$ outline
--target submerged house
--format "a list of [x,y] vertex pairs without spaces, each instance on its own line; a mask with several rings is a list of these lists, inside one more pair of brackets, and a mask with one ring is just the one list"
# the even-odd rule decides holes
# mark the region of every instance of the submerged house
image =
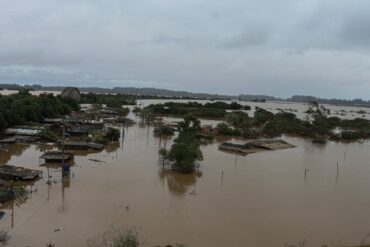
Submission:
[[0,165],[0,178],[6,180],[33,180],[38,178],[42,176],[42,171],[29,169],[21,167],[14,166],[8,165]]
[[224,151],[233,152],[245,155],[247,154],[271,150],[279,150],[291,148],[294,148],[295,146],[282,140],[278,139],[259,139],[257,140],[253,140],[248,142],[244,144],[237,144],[225,142],[220,145],[219,144],[219,149]]
[[87,136],[89,132],[89,126],[87,126],[81,125],[83,126],[78,126],[72,127],[66,132],[68,133],[72,136],[80,137],[83,136]]
[[67,163],[72,162],[73,162],[74,158],[74,154],[71,152],[52,151],[44,153],[44,154],[38,158],[43,159],[44,159],[46,163],[63,163],[63,161]]
[[90,142],[83,142],[71,141],[68,141],[64,142],[64,147],[67,149],[92,150],[100,150],[104,148],[104,145],[102,144]]
[[0,140],[0,144],[9,144],[17,142],[32,142],[36,141],[38,135],[43,129],[43,127],[36,127],[20,126],[16,126],[11,128],[6,129],[3,133],[7,137]]

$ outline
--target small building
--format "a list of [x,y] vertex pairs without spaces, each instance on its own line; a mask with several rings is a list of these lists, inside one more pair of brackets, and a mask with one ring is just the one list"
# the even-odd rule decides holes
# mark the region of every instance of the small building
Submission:
[[68,133],[72,136],[76,136],[78,137],[83,136],[87,136],[89,132],[90,127],[88,126],[83,125],[81,126],[76,126],[71,128],[66,132]]
[[44,159],[46,163],[63,163],[63,161],[67,163],[72,162],[74,159],[74,154],[71,152],[64,152],[64,153],[60,151],[52,151],[44,153],[41,157],[40,155],[40,159]]
[[6,180],[32,180],[36,179],[40,177],[42,173],[42,171],[29,169],[21,167],[14,166],[8,165],[0,165],[0,178]]
[[68,87],[66,88],[62,91],[61,96],[64,97],[72,99],[76,101],[80,101],[81,99],[81,95],[79,89],[75,87]]
[[35,136],[39,134],[42,130],[42,128],[37,128],[19,127],[15,127],[13,128],[9,128],[4,131],[4,134],[7,135],[11,135],[28,136]]
[[102,144],[90,142],[83,142],[71,141],[67,141],[64,143],[64,147],[67,149],[72,149],[89,150],[100,150],[104,148],[104,145]]
[[29,136],[15,135],[17,136],[13,136],[2,139],[0,139],[0,144],[7,144],[22,143],[31,143],[36,141],[36,136]]
[[259,139],[255,140],[249,141],[247,143],[243,144],[237,144],[225,142],[220,145],[219,146],[220,151],[221,150],[238,153],[245,155],[258,152],[265,151],[279,150],[291,148],[294,148],[295,146],[282,140],[278,139]]

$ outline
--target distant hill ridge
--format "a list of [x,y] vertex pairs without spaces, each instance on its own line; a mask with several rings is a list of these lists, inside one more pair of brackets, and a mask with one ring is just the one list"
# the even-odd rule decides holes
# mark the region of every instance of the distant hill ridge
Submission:
[[[354,99],[350,100],[346,99],[330,99],[318,98],[313,96],[295,95],[289,98],[285,99],[275,97],[266,95],[251,95],[247,94],[233,95],[225,95],[202,93],[196,93],[184,91],[178,91],[165,89],[149,88],[121,87],[108,88],[90,87],[79,87],[79,91],[87,93],[89,92],[94,93],[111,93],[117,94],[117,93],[130,95],[147,96],[171,97],[186,98],[203,99],[226,100],[258,101],[271,101],[294,102],[307,103],[305,102],[315,101],[322,104],[328,104],[350,106],[361,106],[370,107],[370,102],[362,99]],[[61,91],[66,87],[62,86],[52,86],[30,85],[8,84],[0,84],[0,89],[16,90],[23,89],[35,90],[54,91]]]

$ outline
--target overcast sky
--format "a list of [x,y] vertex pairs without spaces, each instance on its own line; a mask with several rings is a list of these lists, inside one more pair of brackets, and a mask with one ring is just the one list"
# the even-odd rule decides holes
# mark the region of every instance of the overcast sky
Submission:
[[332,97],[370,99],[370,0],[364,0],[129,0],[0,0],[0,83],[12,83],[52,85],[72,85],[109,87],[120,86],[151,87],[225,94],[265,94],[283,97],[299,94]]

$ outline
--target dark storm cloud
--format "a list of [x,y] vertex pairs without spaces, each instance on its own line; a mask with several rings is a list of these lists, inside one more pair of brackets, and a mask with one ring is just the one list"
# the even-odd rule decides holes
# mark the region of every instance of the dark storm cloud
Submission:
[[370,60],[369,56],[370,40],[369,16],[370,2],[365,0],[272,0],[268,1],[246,0],[217,1],[203,0],[189,0],[185,1],[157,0],[128,1],[116,0],[101,1],[85,0],[39,0],[35,1],[21,0],[6,1],[0,0],[0,82],[37,82],[45,84],[67,84],[79,82],[99,86],[153,86],[174,89],[235,94],[242,93],[262,93],[288,97],[292,94],[312,94],[320,96],[355,97],[369,98],[365,92],[370,89]]

